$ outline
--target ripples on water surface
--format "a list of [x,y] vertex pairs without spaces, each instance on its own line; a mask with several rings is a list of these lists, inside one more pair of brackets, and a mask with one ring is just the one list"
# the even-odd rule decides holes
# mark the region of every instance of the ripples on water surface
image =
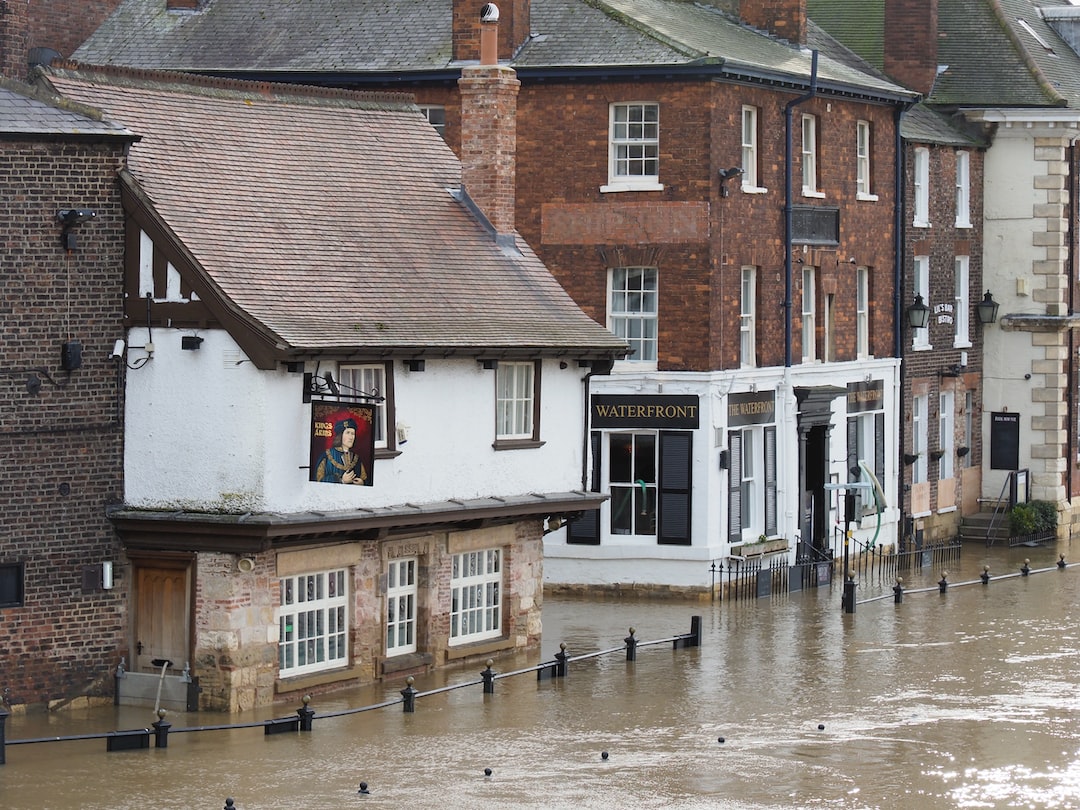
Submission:
[[[261,728],[171,735],[168,749],[106,753],[104,741],[9,746],[0,774],[0,808],[217,810],[232,795],[239,810],[326,808],[733,808],[1080,808],[1080,571],[1078,567],[950,589],[948,593],[909,593],[898,607],[890,599],[860,604],[852,617],[839,611],[839,589],[826,588],[771,600],[719,605],[630,601],[591,603],[551,598],[546,602],[543,654],[496,661],[502,673],[550,658],[563,640],[572,655],[619,646],[631,625],[642,642],[688,631],[692,614],[703,615],[704,643],[697,650],[672,650],[670,645],[640,648],[636,664],[626,664],[623,653],[572,663],[568,679],[538,683],[532,674],[498,680],[494,696],[475,686],[418,699],[415,715],[393,707],[340,718],[316,719],[313,734],[264,737]],[[8,739],[146,726],[153,718],[147,709],[108,709],[42,716],[13,716],[8,722]],[[1014,570],[1030,555],[1033,568],[1053,566],[1057,551],[968,549],[953,582],[975,578],[987,559],[995,576]],[[316,698],[317,712],[367,705],[397,696],[399,684]],[[206,714],[170,716],[175,726],[259,719],[291,712],[282,707],[238,719]],[[476,678],[480,667],[437,674],[416,684],[421,691]],[[860,599],[887,592],[892,583],[861,583]],[[907,587],[932,586],[941,572],[928,572]],[[370,783],[370,795],[356,795],[361,780]]]

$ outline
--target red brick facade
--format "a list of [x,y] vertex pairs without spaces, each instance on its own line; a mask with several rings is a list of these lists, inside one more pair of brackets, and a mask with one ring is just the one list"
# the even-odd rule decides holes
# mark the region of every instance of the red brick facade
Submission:
[[0,0],[0,74],[10,78],[25,79],[28,74],[28,57],[32,48],[49,48],[59,53],[61,57],[69,57],[120,4],[120,0],[7,0]]
[[[5,639],[0,661],[0,696],[10,704],[41,704],[78,695],[112,695],[112,674],[122,653],[128,583],[105,508],[122,500],[122,370],[110,356],[115,339],[122,335],[123,218],[115,175],[122,146],[9,140],[0,145],[0,206],[6,213],[0,247],[0,305],[3,334],[0,385],[0,486],[5,510],[0,527],[0,564],[23,564],[24,597],[22,606],[0,607],[0,631]],[[75,207],[95,210],[97,217],[74,230],[78,247],[69,253],[63,249],[57,211]],[[74,340],[82,345],[82,366],[70,372],[61,369],[61,345]],[[103,591],[100,582],[103,561],[114,563],[115,588]],[[30,378],[41,382],[37,395],[28,390]]]

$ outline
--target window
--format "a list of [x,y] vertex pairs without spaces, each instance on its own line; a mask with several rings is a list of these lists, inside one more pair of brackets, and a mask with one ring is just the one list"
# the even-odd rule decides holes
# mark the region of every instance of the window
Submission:
[[432,126],[440,135],[445,138],[446,119],[445,108],[440,105],[419,105],[421,112]]
[[826,293],[824,297],[823,328],[823,358],[824,362],[833,362],[835,359],[834,336],[834,320],[835,314],[834,310],[835,296],[830,293]]
[[916,457],[913,465],[912,476],[912,484],[926,483],[928,479],[927,468],[928,428],[927,424],[929,399],[927,395],[917,395],[912,398],[912,452]]
[[802,192],[804,196],[819,197],[825,196],[818,191],[817,156],[817,117],[812,115],[802,115]]
[[870,357],[869,342],[869,276],[868,267],[858,267],[856,273],[856,352],[859,359]]
[[0,608],[22,606],[24,602],[24,567],[22,563],[14,563],[12,564],[0,564]]
[[496,370],[496,440],[522,440],[537,441],[539,436],[537,407],[538,403],[537,395],[539,371],[537,362],[511,362],[499,361]]
[[[884,475],[885,457],[885,433],[884,429],[885,417],[883,411],[853,414],[847,419],[848,463],[848,482],[869,483],[858,462],[865,462],[883,487],[888,486]],[[854,490],[857,506],[857,515],[876,513],[878,506],[872,489],[859,487]]]
[[939,479],[944,480],[953,478],[955,474],[953,461],[954,455],[954,392],[949,390],[939,392],[939,429],[938,448],[942,453],[939,462]]
[[499,637],[502,635],[501,594],[502,579],[500,549],[490,549],[454,555],[452,559],[451,586],[450,645],[459,644]]
[[877,195],[873,194],[871,188],[871,167],[872,135],[871,124],[867,121],[858,121],[857,126],[857,199],[869,201],[877,201]]
[[925,148],[915,148],[913,173],[914,177],[914,208],[913,227],[929,227],[929,151]]
[[756,268],[745,266],[742,270],[740,325],[740,361],[741,367],[748,368],[756,366],[756,348],[755,325],[756,297]]
[[417,559],[412,557],[404,559],[391,561],[388,569],[386,598],[387,604],[387,632],[386,651],[388,656],[415,652],[417,648],[416,636],[417,580]]
[[802,346],[803,362],[813,362],[816,358],[816,313],[815,270],[811,267],[804,267],[803,271],[802,310]]
[[656,434],[652,432],[642,433],[610,433],[609,438],[610,530],[611,535],[631,535],[655,537],[657,525],[657,471]]
[[956,218],[955,227],[960,228],[972,228],[970,217],[970,156],[967,151],[957,151],[956,156]]
[[761,535],[774,536],[777,532],[776,430],[774,425],[749,427],[728,432],[730,459],[728,507],[729,543],[755,542]]
[[[913,299],[917,296],[921,296],[924,304],[930,307],[929,290],[929,256],[915,256],[913,264]],[[925,328],[911,329],[912,335],[912,345],[914,349],[931,349],[930,338],[930,329],[932,319]]]
[[759,191],[758,152],[758,108],[751,106],[742,106],[742,162],[741,166],[743,170],[742,181],[743,190]]
[[392,398],[387,382],[390,378],[391,365],[386,364],[373,364],[369,365],[343,365],[338,367],[339,387],[345,394],[353,395],[362,393],[383,397],[382,401],[371,401],[374,408],[374,416],[373,431],[375,448],[393,449],[395,445],[395,437],[387,427],[391,420],[392,410]]
[[622,103],[610,105],[609,184],[602,187],[600,191],[641,190],[659,190],[663,188],[659,181],[658,171],[659,151],[659,105],[655,103]]
[[632,350],[629,360],[633,362],[655,364],[657,359],[657,316],[658,312],[657,269],[648,267],[613,268],[610,275],[609,328],[618,336],[628,341]]
[[344,666],[347,662],[347,639],[348,635],[346,573],[344,569],[290,577],[280,580],[279,634],[279,675],[285,678]]
[[954,279],[955,290],[954,297],[954,346],[959,347],[967,347],[971,345],[969,337],[969,316],[970,312],[969,289],[969,256],[957,256],[955,260]]

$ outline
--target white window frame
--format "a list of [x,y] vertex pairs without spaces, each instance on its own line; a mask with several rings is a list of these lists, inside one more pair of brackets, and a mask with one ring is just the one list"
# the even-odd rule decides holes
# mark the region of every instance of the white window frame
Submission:
[[389,373],[386,365],[381,362],[371,364],[357,364],[339,365],[337,376],[338,387],[346,394],[352,396],[360,393],[376,395],[382,397],[382,401],[369,400],[370,404],[374,406],[373,438],[375,449],[388,449],[394,446],[388,426],[390,395],[387,383]]
[[802,275],[802,362],[807,363],[813,362],[817,359],[816,344],[816,268],[804,265]]
[[742,126],[742,148],[741,153],[743,174],[741,180],[742,191],[748,193],[765,193],[766,189],[761,187],[759,175],[759,111],[757,107],[749,105],[743,105],[741,114]]
[[628,267],[612,268],[608,275],[608,328],[629,343],[633,352],[624,362],[633,364],[635,368],[656,368],[658,345],[658,270],[654,267]]
[[496,441],[517,440],[534,440],[538,437],[536,419],[536,405],[538,370],[535,361],[499,361],[496,368]]
[[742,271],[740,302],[740,365],[744,368],[751,368],[756,367],[756,268],[751,266],[743,266]]
[[950,389],[939,391],[939,428],[938,449],[943,452],[938,462],[939,466],[939,480],[947,480],[955,477],[954,456],[954,416],[955,398],[954,391]]
[[495,548],[471,551],[453,555],[451,563],[451,600],[449,645],[453,646],[503,637],[501,600],[503,588],[502,559],[502,549]]
[[912,396],[912,453],[916,456],[912,471],[912,484],[926,483],[928,479],[928,462],[927,458],[928,446],[928,414],[929,398],[926,394]]
[[[876,419],[880,412],[862,412],[849,417],[850,421],[854,419],[856,463],[863,460],[873,470],[877,449]],[[866,488],[857,488],[854,493],[858,504],[857,514],[862,515],[877,512],[877,504],[873,490]],[[853,480],[863,480],[863,475],[861,471]]]
[[408,557],[389,561],[387,572],[386,611],[387,620],[386,633],[386,653],[387,657],[417,652],[418,557]]
[[970,213],[970,153],[966,151],[957,151],[956,156],[956,192],[955,196],[956,206],[956,215],[955,228],[973,228]]
[[818,149],[817,116],[805,113],[802,117],[802,145],[801,149],[802,165],[802,193],[803,197],[824,198],[824,194],[818,190]]
[[[913,257],[913,302],[916,296],[921,295],[925,305],[931,307],[930,299],[929,266],[929,256],[922,255]],[[925,328],[917,329],[912,328],[912,349],[917,350],[928,350],[932,348],[930,341],[930,329],[932,322],[931,316]]]
[[869,271],[867,267],[861,266],[856,269],[856,351],[858,359],[865,359],[870,357],[869,339]]
[[913,178],[914,215],[912,223],[913,227],[930,227],[929,214],[929,150],[924,147],[917,147],[914,151]]
[[823,362],[832,362],[836,360],[834,342],[835,336],[835,294],[825,293],[823,300],[823,335],[822,358]]
[[609,170],[608,183],[600,188],[602,193],[628,191],[656,191],[664,188],[659,179],[660,142],[659,137],[659,104],[655,102],[637,101],[609,104]]
[[421,112],[434,129],[445,139],[446,120],[445,107],[441,105],[423,105],[418,105]]
[[[608,533],[621,541],[631,539],[652,542],[657,540],[658,518],[658,494],[659,432],[646,431],[614,431],[606,433],[608,462],[606,472],[606,482],[609,498],[608,521]],[[630,454],[629,466],[630,480],[612,479],[616,465],[612,462],[613,442],[616,438],[620,442],[614,446],[619,447],[622,441],[629,440]],[[629,506],[632,527],[630,531],[616,530],[614,520],[622,514],[615,511]],[[641,463],[643,456],[638,447],[646,438],[651,442],[652,450],[651,466],[647,468]],[[638,531],[644,527],[647,531]]]
[[970,275],[969,271],[970,265],[968,256],[956,256],[954,263],[954,347],[961,348],[971,347],[970,332]]
[[764,532],[764,469],[757,469],[764,463],[764,432],[761,426],[744,428],[741,432],[741,495],[742,537],[744,541],[755,542]]
[[349,663],[348,650],[349,622],[349,583],[346,569],[335,569],[286,577],[279,580],[279,606],[277,612],[279,628],[279,677],[286,678],[344,667]]
[[872,163],[872,129],[869,121],[859,120],[857,124],[857,199],[863,201],[877,201],[879,196],[872,192],[872,177],[871,173]]
[[967,450],[960,463],[961,468],[969,468],[973,466],[973,455],[972,450],[974,443],[974,393],[971,391],[964,391],[964,411],[963,415],[964,437],[963,435],[964,446]]

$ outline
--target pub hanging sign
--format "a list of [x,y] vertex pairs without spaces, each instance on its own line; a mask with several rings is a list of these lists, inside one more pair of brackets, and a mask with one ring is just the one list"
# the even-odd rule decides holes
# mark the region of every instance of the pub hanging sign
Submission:
[[699,397],[695,395],[602,395],[598,394],[591,397],[591,427],[596,428],[616,428],[623,429],[646,428],[669,429],[697,429],[699,425]]
[[313,402],[310,438],[310,480],[315,482],[373,486],[374,430],[374,405],[334,402]]

